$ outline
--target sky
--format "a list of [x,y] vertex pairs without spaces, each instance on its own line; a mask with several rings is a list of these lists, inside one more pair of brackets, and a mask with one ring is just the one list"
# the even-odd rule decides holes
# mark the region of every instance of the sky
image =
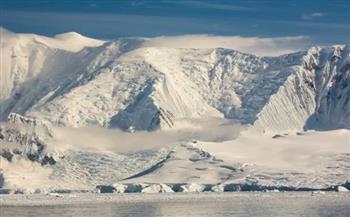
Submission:
[[300,46],[340,44],[350,44],[350,0],[296,0],[292,1],[270,0],[180,0],[58,0],[0,0],[0,26],[14,32],[25,33],[35,33],[50,36],[60,33],[74,31],[90,37],[102,39],[113,39],[121,37],[148,37],[163,36],[196,35],[233,36],[247,38],[289,38],[288,42]]

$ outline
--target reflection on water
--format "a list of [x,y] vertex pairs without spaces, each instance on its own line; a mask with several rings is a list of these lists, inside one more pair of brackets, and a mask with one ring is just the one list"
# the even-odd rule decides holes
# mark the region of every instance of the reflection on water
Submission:
[[213,217],[236,216],[283,216],[287,217],[292,216],[302,216],[306,217],[317,216],[346,216],[350,216],[349,197],[326,196],[323,198],[310,196],[308,197],[297,197],[275,194],[274,196],[268,197],[251,196],[233,197],[228,201],[212,200],[214,201],[203,201],[199,200],[178,202],[180,201],[152,202],[120,203],[103,203],[95,204],[73,205],[40,206],[32,207],[0,207],[0,217],[88,217],[97,217],[101,216],[106,217],[161,217],[165,216],[178,217],[184,216],[198,217],[209,216]]

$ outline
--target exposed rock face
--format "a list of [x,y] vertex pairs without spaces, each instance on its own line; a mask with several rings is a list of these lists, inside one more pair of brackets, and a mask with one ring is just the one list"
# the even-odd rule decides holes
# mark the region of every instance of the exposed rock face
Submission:
[[313,60],[313,66],[315,74],[314,85],[315,83],[316,95],[315,100],[316,106],[315,111],[306,124],[306,128],[312,128],[322,130],[327,130],[337,128],[343,128],[350,129],[350,49],[349,45],[344,47],[335,47],[332,49],[328,48],[309,51],[309,55]]
[[3,173],[0,169],[0,187],[1,189],[4,185],[4,178]]
[[3,145],[0,151],[0,155],[7,160],[12,162],[12,158],[17,155],[25,156],[28,160],[40,162],[42,165],[48,164],[55,164],[56,162],[54,158],[47,152],[47,142],[52,136],[52,131],[49,126],[49,125],[35,119],[26,117],[13,113],[11,113],[8,118],[8,121],[0,126],[0,141]]

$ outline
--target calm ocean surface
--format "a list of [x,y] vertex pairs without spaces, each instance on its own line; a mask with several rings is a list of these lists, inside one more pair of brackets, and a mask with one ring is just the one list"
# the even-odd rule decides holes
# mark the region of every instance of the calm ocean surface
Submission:
[[202,199],[180,201],[171,199],[164,201],[139,201],[123,203],[114,202],[98,203],[89,203],[69,205],[18,206],[0,206],[0,217],[101,217],[178,217],[184,216],[197,217],[209,216],[214,217],[238,216],[242,217],[247,216],[258,216],[262,217],[266,216],[277,217],[277,216],[288,217],[302,216],[309,217],[320,216],[335,217],[339,216],[350,217],[350,196],[340,197],[335,194],[328,195],[314,196],[310,194],[301,197],[290,194],[286,195],[277,193],[267,197],[255,194],[251,196],[248,195],[238,196],[223,200],[218,199],[208,200],[200,200]]

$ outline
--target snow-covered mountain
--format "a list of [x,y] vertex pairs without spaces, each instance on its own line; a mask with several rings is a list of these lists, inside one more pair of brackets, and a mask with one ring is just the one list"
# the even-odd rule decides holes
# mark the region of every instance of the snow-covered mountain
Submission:
[[262,132],[274,132],[316,128],[332,129],[337,128],[349,128],[350,118],[350,90],[349,83],[350,47],[346,45],[325,47],[313,47],[306,51],[275,57],[259,57],[224,48],[210,49],[186,49],[159,47],[144,47],[143,43],[148,39],[123,39],[105,42],[87,38],[76,33],[67,33],[50,38],[28,34],[17,34],[4,32],[1,47],[1,90],[0,101],[2,121],[6,119],[9,113],[13,112],[47,120],[56,125],[79,127],[93,125],[125,129],[149,130],[181,127],[182,120],[195,119],[211,116],[235,119],[245,124],[249,124]]
[[[350,45],[339,45],[324,47],[313,47],[307,50],[277,57],[261,57],[223,48],[208,49],[174,48],[147,43],[150,39],[136,38],[127,38],[114,41],[103,41],[88,38],[77,33],[69,33],[58,35],[52,38],[30,34],[15,34],[0,28],[1,44],[0,61],[0,121],[6,121],[0,124],[0,188],[18,189],[30,192],[34,189],[93,189],[97,186],[119,182],[113,188],[122,188],[131,183],[156,183],[150,191],[168,191],[170,187],[159,183],[185,184],[174,188],[201,191],[211,186],[213,191],[246,187],[250,189],[268,189],[272,186],[283,189],[331,189],[348,181],[348,130],[328,131],[341,128],[350,129]],[[154,132],[141,132],[129,133],[93,127],[116,128],[131,132],[146,130]],[[327,130],[327,132],[300,132],[307,129]],[[142,189],[150,187],[132,184],[127,187]],[[239,132],[247,128],[253,131]],[[197,184],[210,184],[205,187]],[[236,122],[242,123],[237,128]]]
[[[139,130],[176,127],[176,120],[199,118],[206,116],[223,116],[251,124],[266,131],[298,130],[304,127],[316,127],[321,126],[316,122],[327,123],[329,128],[349,127],[349,46],[314,47],[306,51],[274,58],[270,57],[259,57],[226,49],[182,49],[150,47],[142,47],[143,39],[126,39],[105,43],[86,38],[75,33],[69,33],[57,36],[53,39],[45,38],[41,36],[16,34],[8,33],[2,45],[2,73],[3,77],[2,82],[1,108],[3,120],[11,111],[48,120],[55,124],[76,127],[90,125],[96,125],[126,129],[131,127]],[[78,40],[81,47],[70,47]]]

